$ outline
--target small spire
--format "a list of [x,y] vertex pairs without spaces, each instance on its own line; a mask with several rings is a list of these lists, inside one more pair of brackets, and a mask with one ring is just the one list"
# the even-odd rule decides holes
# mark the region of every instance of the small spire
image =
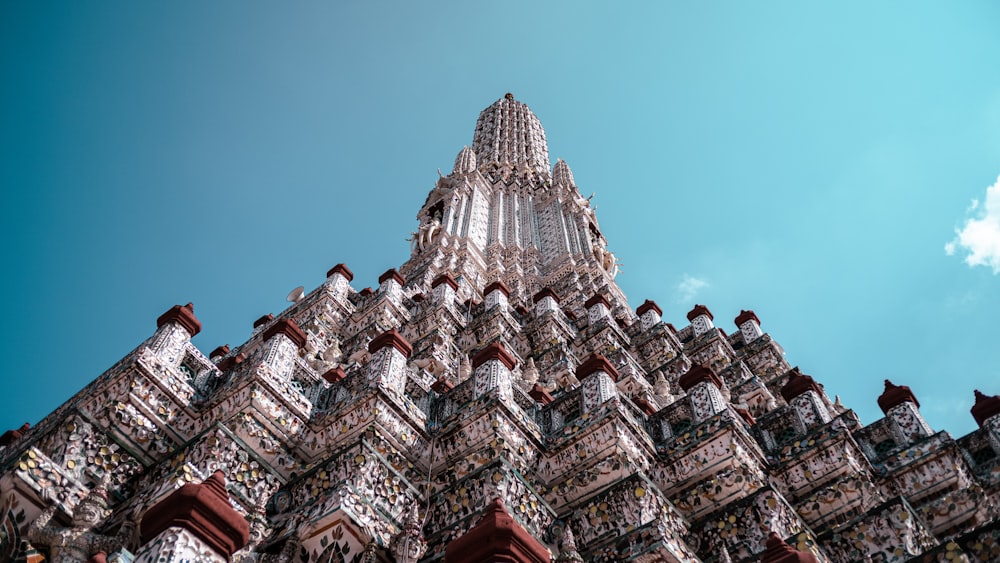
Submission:
[[477,159],[474,151],[469,146],[464,146],[457,156],[455,162],[453,169],[453,174],[466,174],[474,172],[477,166]]
[[568,164],[563,159],[558,159],[553,171],[553,184],[572,188],[576,187],[574,176]]

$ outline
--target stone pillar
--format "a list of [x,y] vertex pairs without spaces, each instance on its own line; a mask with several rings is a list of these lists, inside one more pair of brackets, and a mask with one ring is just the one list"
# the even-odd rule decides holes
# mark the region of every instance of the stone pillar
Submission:
[[157,329],[149,342],[148,348],[165,364],[176,367],[184,360],[184,348],[191,338],[201,331],[201,323],[194,315],[192,302],[183,306],[175,305],[157,319]]
[[806,428],[812,428],[830,421],[832,417],[821,398],[823,391],[811,376],[802,374],[797,367],[792,369],[787,383],[779,390],[786,402],[792,406],[804,424]]
[[483,518],[471,529],[463,535],[446,545],[445,560],[449,563],[480,563],[486,561],[514,563],[550,563],[552,555],[545,545],[533,536],[506,511],[501,499],[497,498],[489,505]]
[[306,335],[293,320],[283,319],[271,325],[263,334],[264,348],[263,365],[267,367],[272,375],[279,380],[288,380],[294,371],[295,363],[299,350],[306,344]]
[[604,403],[618,397],[616,384],[619,374],[604,355],[592,354],[589,358],[577,367],[575,374],[582,387],[582,412],[586,413],[594,410]]
[[612,320],[610,312],[610,302],[602,295],[596,295],[584,302],[587,309],[590,324],[595,324],[602,321],[611,322]]
[[714,318],[708,308],[698,303],[687,315],[687,319],[690,321],[695,337],[699,336],[709,331],[714,328],[713,320]]
[[507,309],[509,305],[509,298],[510,290],[502,281],[495,281],[486,286],[484,290],[485,302],[485,308],[488,310],[498,306],[502,309]]
[[735,323],[739,329],[743,337],[745,343],[749,344],[763,335],[760,325],[759,319],[752,310],[741,310],[740,314],[735,319]]
[[405,391],[406,377],[406,363],[412,351],[412,346],[394,329],[381,334],[369,343],[368,350],[372,356],[367,368],[366,378],[370,386],[382,388],[396,394],[402,395]]
[[646,300],[636,309],[636,313],[640,320],[640,326],[644,331],[649,329],[658,324],[662,321],[662,311],[654,301],[650,300]]
[[540,291],[534,296],[533,300],[535,304],[535,312],[538,316],[550,311],[554,312],[559,310],[559,297],[551,288],[545,288]]
[[919,410],[919,403],[908,386],[896,386],[889,379],[885,379],[885,391],[879,397],[877,402],[883,412],[896,426],[899,431],[899,435],[905,438],[908,444],[912,444],[924,437],[931,436],[934,432],[922,416]]
[[186,484],[146,511],[142,518],[141,529],[141,546],[136,555],[135,563],[179,563],[187,561],[222,563],[229,561],[233,554],[247,545],[249,538],[249,525],[246,519],[231,506],[222,471],[217,471],[201,484]]
[[516,364],[516,360],[501,343],[494,343],[487,346],[473,357],[472,362],[474,373],[474,380],[475,396],[480,396],[494,389],[498,389],[499,396],[504,399],[512,399],[513,395],[512,371]]
[[394,269],[389,269],[380,276],[378,280],[380,285],[379,292],[387,297],[391,301],[397,304],[401,303],[402,295],[402,288],[405,283],[405,279]]
[[678,379],[678,384],[686,393],[690,402],[695,423],[705,420],[726,409],[727,404],[721,392],[723,382],[712,368],[695,363],[688,371]]
[[458,289],[458,283],[449,274],[442,274],[435,279],[431,284],[432,290],[432,295],[435,302],[446,306],[450,306],[454,303],[456,296],[456,292]]
[[350,283],[353,279],[353,272],[342,263],[336,265],[327,272],[327,279],[323,286],[325,290],[335,298],[339,300],[346,299],[350,289]]

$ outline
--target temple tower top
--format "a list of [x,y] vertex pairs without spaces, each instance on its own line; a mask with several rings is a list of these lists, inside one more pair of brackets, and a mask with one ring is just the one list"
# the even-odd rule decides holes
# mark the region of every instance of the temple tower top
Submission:
[[495,171],[507,168],[516,171],[530,171],[542,177],[549,177],[550,163],[545,133],[539,120],[526,104],[515,100],[511,92],[482,111],[477,121],[472,148],[476,155],[481,171],[488,175]]

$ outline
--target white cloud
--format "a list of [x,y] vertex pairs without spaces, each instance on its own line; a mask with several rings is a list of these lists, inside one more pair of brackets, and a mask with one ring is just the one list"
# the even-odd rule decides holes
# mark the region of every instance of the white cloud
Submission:
[[953,255],[960,251],[967,253],[963,261],[970,266],[987,266],[992,268],[994,274],[1000,274],[1000,176],[997,181],[987,188],[985,200],[980,204],[980,200],[973,200],[967,213],[976,213],[973,217],[967,219],[962,229],[956,229],[956,237],[945,245],[944,249],[947,255]]
[[684,303],[691,302],[701,289],[705,288],[709,285],[707,281],[691,276],[685,273],[676,287],[677,294],[676,301]]

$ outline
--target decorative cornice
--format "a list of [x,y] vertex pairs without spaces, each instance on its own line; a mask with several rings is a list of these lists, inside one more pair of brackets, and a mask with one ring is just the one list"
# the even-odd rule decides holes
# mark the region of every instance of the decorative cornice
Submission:
[[537,303],[546,297],[552,297],[557,304],[561,301],[558,295],[553,289],[549,288],[544,288],[535,294],[533,298],[533,303]]
[[605,356],[599,354],[593,353],[590,357],[578,366],[575,372],[577,379],[581,381],[588,376],[598,371],[602,371],[608,375],[613,381],[618,381],[619,373]]
[[525,563],[550,563],[551,554],[544,544],[535,538],[506,511],[501,499],[497,498],[487,507],[485,515],[471,530],[449,543],[446,547],[445,559],[450,563],[481,563],[485,561],[493,561]]
[[908,386],[898,386],[893,384],[889,379],[885,379],[884,383],[885,385],[884,392],[878,397],[877,402],[883,413],[888,415],[888,411],[894,407],[905,402],[911,402],[919,408],[920,404]]
[[502,343],[498,342],[494,342],[483,349],[472,358],[472,366],[474,370],[481,365],[491,360],[499,360],[509,369],[513,369],[517,363],[515,358],[508,352]]
[[692,321],[699,316],[706,315],[710,320],[714,320],[714,317],[710,311],[707,307],[701,304],[696,304],[691,311],[687,313],[687,317],[688,321]]
[[736,325],[738,327],[748,321],[753,320],[759,325],[760,321],[756,314],[755,314],[753,310],[741,310],[740,314],[735,318],[734,322]]
[[448,285],[454,290],[458,290],[458,284],[454,278],[450,274],[445,273],[440,275],[433,281],[431,285],[432,289],[444,283]]
[[710,382],[720,389],[724,386],[721,379],[714,370],[710,367],[699,364],[693,364],[687,372],[678,379],[679,386],[686,392],[691,389],[699,383],[706,381]]
[[809,391],[814,391],[818,396],[822,394],[821,388],[815,380],[810,375],[802,374],[797,366],[790,371],[789,378],[779,391],[787,403],[797,397]]
[[187,331],[191,337],[195,336],[201,331],[202,325],[193,312],[193,304],[189,302],[185,305],[175,305],[156,319],[157,329],[168,323],[174,323],[179,325]]
[[371,341],[368,346],[368,351],[373,354],[386,347],[391,346],[403,354],[408,359],[412,352],[412,346],[397,330],[393,329],[378,336]]
[[297,325],[294,320],[288,319],[282,319],[271,326],[265,331],[262,337],[265,342],[277,334],[283,334],[289,338],[298,348],[302,348],[306,343],[307,339],[306,335]]
[[346,373],[342,367],[338,366],[328,370],[322,374],[324,380],[330,383],[337,383],[341,381],[347,377]]
[[605,296],[600,294],[596,294],[590,298],[585,302],[584,306],[588,309],[597,304],[602,304],[609,309],[611,308],[611,303]]
[[405,279],[398,272],[395,268],[391,268],[382,274],[378,279],[378,283],[381,284],[390,279],[395,280],[400,286],[405,285]]
[[651,310],[656,312],[657,316],[662,317],[663,311],[654,301],[646,299],[636,310],[636,314],[641,317],[643,315],[647,312]]
[[488,295],[495,290],[501,291],[505,296],[509,297],[510,293],[509,287],[501,281],[497,280],[489,284],[484,288],[483,295]]
[[200,484],[186,484],[146,511],[141,522],[141,542],[146,544],[162,532],[172,527],[180,527],[189,531],[218,553],[227,558],[246,545],[249,539],[249,525],[246,519],[230,505],[223,472],[219,470]]
[[343,276],[348,282],[352,281],[354,277],[353,273],[346,265],[342,263],[338,263],[332,268],[327,272],[327,278],[331,277],[335,274],[339,274]]
[[987,420],[1000,413],[1000,395],[987,396],[978,390],[975,390],[975,405],[969,410],[979,426],[982,427]]

